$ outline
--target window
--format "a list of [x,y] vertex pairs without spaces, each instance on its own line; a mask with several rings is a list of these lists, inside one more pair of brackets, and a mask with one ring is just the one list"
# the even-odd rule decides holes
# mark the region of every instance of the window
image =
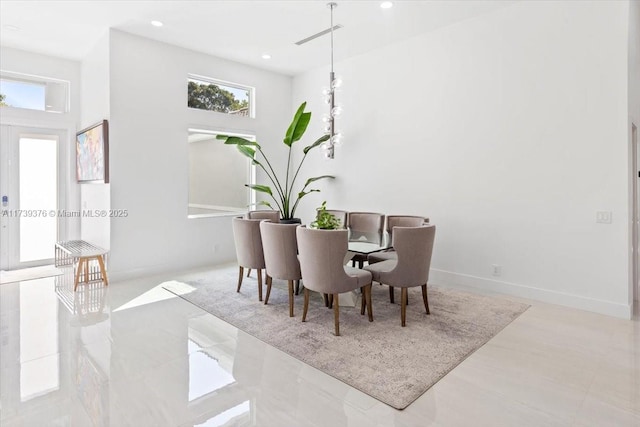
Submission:
[[244,185],[255,183],[255,166],[251,165],[251,160],[238,152],[236,147],[232,145],[226,145],[215,137],[219,134],[234,135],[255,141],[255,136],[251,135],[193,129],[189,129],[188,135],[189,169],[189,184],[188,217],[193,218],[223,215],[236,214],[248,211],[247,207],[255,202],[255,194]]
[[2,71],[0,74],[0,106],[51,112],[62,113],[68,111],[69,87],[69,82],[24,74]]
[[252,88],[202,77],[189,75],[187,89],[188,95],[188,107],[191,108],[213,111],[240,116],[253,117],[252,109],[253,107],[252,102],[254,89]]

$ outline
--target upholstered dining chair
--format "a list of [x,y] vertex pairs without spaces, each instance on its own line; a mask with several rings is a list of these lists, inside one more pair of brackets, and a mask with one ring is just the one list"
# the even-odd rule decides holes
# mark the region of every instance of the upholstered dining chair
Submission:
[[327,210],[326,212],[330,213],[336,217],[340,223],[341,227],[339,228],[346,229],[347,227],[347,221],[348,213],[347,211],[339,210]]
[[247,213],[247,219],[267,219],[274,223],[280,223],[280,211],[276,210],[253,210],[248,212]]
[[[267,219],[275,223],[280,223],[280,211],[276,210],[253,210],[247,212],[246,217],[248,219]],[[251,271],[250,267],[247,272],[247,277],[250,277]]]
[[406,309],[409,287],[421,286],[426,313],[430,314],[427,291],[427,287],[436,229],[435,225],[424,225],[416,227],[394,227],[394,247],[397,253],[397,260],[388,260],[366,266],[365,270],[371,272],[373,280],[390,286],[390,292],[394,292],[391,287],[401,287],[401,326],[406,326]]
[[304,285],[304,303],[302,321],[305,322],[309,303],[309,291],[311,290],[333,296],[333,303],[335,330],[335,335],[339,337],[339,294],[347,292],[360,288],[363,293],[361,312],[363,316],[366,306],[369,321],[373,321],[373,316],[371,300],[371,273],[364,270],[356,269],[343,264],[348,247],[348,230],[324,230],[310,229],[300,225],[296,230],[301,271]]
[[[385,215],[383,214],[368,212],[349,212],[347,222],[347,227],[350,233],[350,239],[354,240],[365,236],[367,239],[381,241],[382,238]],[[352,259],[352,266],[355,267],[357,261],[360,269],[364,266],[364,261],[367,261],[367,256],[362,254],[356,254]]]
[[[399,226],[408,227],[415,227],[420,226],[424,223],[428,223],[429,219],[421,216],[399,215],[386,215],[386,223],[385,230],[387,233],[389,238],[393,241],[393,227]],[[367,260],[370,265],[375,263],[392,259],[397,259],[397,255],[394,249],[390,249],[386,251],[373,253],[368,255]]]
[[298,284],[302,277],[298,257],[296,230],[298,224],[285,224],[273,223],[269,221],[261,221],[260,226],[266,271],[266,279],[267,289],[264,304],[268,304],[271,291],[273,278],[283,280],[287,280],[288,284],[289,298],[289,316],[294,317],[294,281]]
[[260,223],[263,219],[246,219],[239,217],[232,219],[232,224],[237,257],[239,266],[239,276],[237,290],[239,293],[242,284],[244,268],[252,268],[257,270],[258,282],[258,289],[259,301],[262,301],[262,271],[265,267],[265,263],[260,230]]

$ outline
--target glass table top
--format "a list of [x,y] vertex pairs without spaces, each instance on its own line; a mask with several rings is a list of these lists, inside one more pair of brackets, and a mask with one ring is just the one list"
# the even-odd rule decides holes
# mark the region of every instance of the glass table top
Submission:
[[386,232],[381,234],[375,233],[367,233],[349,232],[348,250],[351,252],[361,254],[368,254],[381,251],[392,247],[391,240]]

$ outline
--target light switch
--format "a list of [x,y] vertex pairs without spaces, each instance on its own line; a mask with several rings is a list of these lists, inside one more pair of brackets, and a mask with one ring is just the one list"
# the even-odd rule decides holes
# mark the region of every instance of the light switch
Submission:
[[611,224],[612,222],[612,212],[610,211],[597,211],[596,214],[596,223]]

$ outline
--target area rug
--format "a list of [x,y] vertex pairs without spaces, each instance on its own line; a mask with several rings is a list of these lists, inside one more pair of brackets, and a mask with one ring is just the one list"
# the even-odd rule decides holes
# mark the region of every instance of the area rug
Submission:
[[269,302],[266,306],[258,301],[256,275],[244,279],[240,294],[236,293],[237,267],[226,267],[200,274],[182,282],[170,282],[164,288],[217,317],[304,362],[397,409],[404,409],[440,379],[525,311],[530,306],[500,298],[478,295],[431,285],[429,291],[430,315],[426,316],[420,287],[409,289],[409,304],[407,308],[407,327],[401,328],[400,320],[399,289],[393,305],[389,303],[388,287],[373,283],[372,294],[374,321],[370,323],[366,315],[361,317],[359,302],[356,307],[340,307],[340,336],[334,336],[333,311],[325,307],[321,295],[312,293],[306,323],[301,322],[303,299],[302,291],[295,299],[295,318],[288,317],[288,296],[286,283],[274,280]]

